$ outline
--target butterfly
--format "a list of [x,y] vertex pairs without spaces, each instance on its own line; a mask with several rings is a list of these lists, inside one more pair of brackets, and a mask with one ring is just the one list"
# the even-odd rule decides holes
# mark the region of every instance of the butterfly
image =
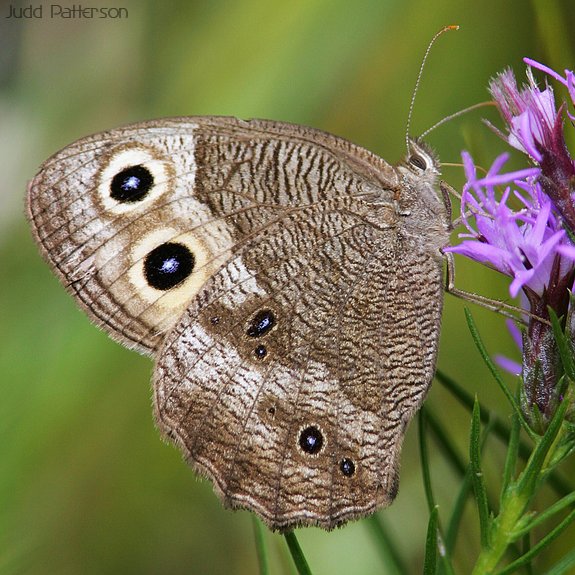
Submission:
[[425,398],[435,370],[443,295],[441,248],[448,244],[449,213],[436,188],[439,174],[438,161],[422,141],[410,141],[407,159],[395,165],[346,140],[315,129],[280,122],[219,117],[184,117],[143,122],[80,139],[47,160],[29,186],[27,208],[33,234],[46,261],[88,316],[118,342],[154,358],[153,392],[155,419],[161,432],[178,446],[195,471],[211,480],[215,491],[225,506],[253,510],[271,529],[283,531],[306,524],[330,529],[390,504],[397,492],[400,451],[407,425]]

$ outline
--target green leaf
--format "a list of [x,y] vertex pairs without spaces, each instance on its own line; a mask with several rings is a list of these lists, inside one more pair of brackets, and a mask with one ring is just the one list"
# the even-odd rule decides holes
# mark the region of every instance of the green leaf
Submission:
[[293,560],[299,575],[311,575],[311,571],[301,548],[293,531],[287,531],[284,535],[286,541]]
[[501,498],[504,496],[515,475],[517,461],[519,449],[520,431],[520,422],[515,412],[512,416],[511,431],[509,439],[503,476],[503,481],[501,489]]
[[268,575],[269,573],[267,552],[267,548],[264,535],[264,528],[258,517],[254,514],[252,514],[252,521],[256,551],[258,562],[260,575]]
[[526,565],[540,552],[544,549],[566,529],[575,519],[575,509],[559,524],[526,553],[521,557],[504,568],[498,575],[507,575]]
[[473,484],[471,467],[469,467],[461,485],[460,490],[454,505],[448,526],[445,541],[445,545],[447,553],[451,553],[455,547],[461,521],[465,509],[465,505],[469,496]]
[[520,421],[522,426],[531,437],[535,439],[536,435],[533,431],[524,417],[518,404],[512,394],[503,381],[494,363],[488,353],[478,331],[470,311],[465,307],[466,318],[470,332],[478,350],[488,368],[509,402]]
[[437,572],[438,530],[438,510],[435,506],[431,511],[428,524],[424,565],[424,575],[435,575]]
[[480,533],[480,539],[482,548],[487,548],[489,544],[489,512],[486,489],[481,467],[481,443],[480,436],[481,428],[479,404],[476,402],[474,406],[471,429],[470,446],[470,458],[471,476],[479,515]]
[[427,504],[431,514],[436,507],[434,499],[431,481],[431,477],[426,436],[425,432],[427,416],[425,408],[423,408],[419,411],[418,418],[418,434],[420,450],[420,455],[423,478],[424,488]]

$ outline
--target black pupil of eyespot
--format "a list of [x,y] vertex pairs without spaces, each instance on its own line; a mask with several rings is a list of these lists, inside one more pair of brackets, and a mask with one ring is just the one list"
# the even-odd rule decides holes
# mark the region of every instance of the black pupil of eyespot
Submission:
[[260,337],[270,331],[275,324],[275,316],[271,310],[261,310],[253,318],[247,331],[247,335],[251,337]]
[[111,197],[117,201],[123,203],[130,203],[140,201],[145,197],[154,185],[154,180],[150,171],[145,167],[141,165],[135,165],[124,169],[113,177],[110,187]]
[[422,170],[426,170],[426,164],[424,160],[424,159],[417,155],[412,155],[410,158],[410,163],[418,168]]
[[256,347],[254,351],[257,357],[261,359],[265,357],[267,354],[267,349],[265,346],[260,344]]
[[299,441],[300,446],[303,451],[309,454],[314,454],[318,453],[321,449],[323,445],[323,437],[320,430],[314,426],[310,426],[301,431]]
[[349,458],[345,458],[341,460],[340,465],[341,472],[347,477],[348,477],[352,476],[355,472],[355,466],[354,462],[350,459]]
[[160,290],[168,290],[178,285],[186,279],[192,272],[195,264],[195,259],[191,251],[185,246],[181,244],[173,242],[169,242],[160,245],[151,251],[146,257],[144,263],[144,271],[146,280],[150,286]]

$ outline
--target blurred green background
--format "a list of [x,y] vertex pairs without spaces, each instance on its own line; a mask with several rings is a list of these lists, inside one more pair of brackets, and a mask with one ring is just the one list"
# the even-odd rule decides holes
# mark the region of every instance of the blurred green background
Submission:
[[[487,80],[508,65],[523,77],[522,56],[531,56],[559,70],[575,67],[575,10],[573,1],[486,0],[479,2],[412,0],[335,0],[85,1],[83,6],[126,7],[128,19],[50,19],[48,2],[42,19],[6,19],[10,2],[2,0],[0,10],[0,249],[0,574],[251,574],[257,571],[250,515],[223,510],[208,483],[197,480],[174,448],[163,443],[153,425],[149,384],[152,362],[118,346],[88,323],[39,257],[22,212],[26,185],[45,158],[78,137],[127,123],[167,115],[217,114],[270,118],[314,126],[350,139],[395,162],[403,155],[407,110],[421,59],[431,36],[445,24],[460,24],[461,30],[441,38],[430,56],[415,106],[412,133],[420,133],[447,114],[486,99]],[[427,518],[414,423],[410,428],[402,458],[401,486],[396,503],[380,515],[401,551],[411,574],[421,572]],[[299,530],[298,537],[315,573],[386,573],[385,562],[364,521],[329,534],[316,529]],[[478,357],[463,319],[462,302],[446,297],[439,366],[507,419],[509,410]],[[470,149],[486,166],[503,147],[479,119],[498,120],[489,108],[448,123],[427,137],[445,162],[458,162],[461,148]],[[469,417],[437,383],[430,392],[428,405],[442,417],[462,454],[466,454]],[[505,280],[459,261],[458,287],[506,299]],[[517,356],[500,316],[473,308],[489,350]],[[432,445],[432,472],[442,513],[452,506],[457,480]],[[461,537],[457,569],[465,574],[477,552],[477,524],[470,510]],[[294,572],[282,538],[268,533],[272,574]],[[444,178],[457,188],[462,184],[461,168],[444,168]],[[572,546],[573,531],[555,547],[556,557]],[[501,449],[496,443],[487,451],[501,461]],[[496,464],[485,472],[495,477],[500,471]]]

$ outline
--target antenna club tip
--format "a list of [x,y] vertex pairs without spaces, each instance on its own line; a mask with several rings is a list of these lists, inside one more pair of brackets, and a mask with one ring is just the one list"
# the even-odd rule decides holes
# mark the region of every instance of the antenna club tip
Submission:
[[444,28],[447,30],[459,30],[460,28],[460,26],[458,25],[449,25]]

